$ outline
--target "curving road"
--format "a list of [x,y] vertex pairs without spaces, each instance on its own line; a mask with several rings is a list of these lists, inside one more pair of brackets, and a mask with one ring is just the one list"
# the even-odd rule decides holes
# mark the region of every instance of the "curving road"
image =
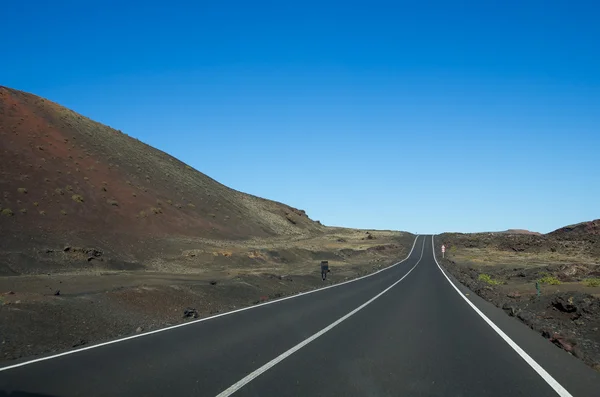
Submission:
[[21,362],[0,369],[0,395],[39,397],[44,396],[371,396],[596,396],[600,396],[600,374],[550,343],[515,319],[456,284],[441,270],[434,257],[432,236],[418,236],[408,258],[397,265],[355,281],[160,331],[28,362]]

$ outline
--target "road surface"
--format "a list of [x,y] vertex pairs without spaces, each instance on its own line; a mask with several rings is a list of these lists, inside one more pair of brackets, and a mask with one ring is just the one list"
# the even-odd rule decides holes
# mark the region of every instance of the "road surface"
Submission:
[[174,328],[34,362],[17,362],[10,367],[0,368],[0,395],[37,397],[80,396],[443,396],[600,396],[600,374],[550,343],[524,325],[470,293],[461,286],[455,287],[439,267],[434,257],[432,236],[419,236],[409,256],[401,263],[360,280]]

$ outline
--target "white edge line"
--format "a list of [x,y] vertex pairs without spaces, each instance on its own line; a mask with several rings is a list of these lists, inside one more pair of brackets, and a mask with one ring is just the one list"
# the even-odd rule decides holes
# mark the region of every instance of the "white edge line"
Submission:
[[411,249],[407,256],[401,261],[372,273],[350,280],[324,287],[304,292],[259,304],[246,307],[208,317],[147,332],[97,344],[48,356],[30,360],[24,362],[3,367],[0,368],[0,372],[20,367],[38,362],[44,361],[104,346],[150,335],[198,323],[244,311],[302,296],[336,287],[363,279],[369,277],[396,266],[406,261],[411,255],[416,245],[419,235],[415,235],[415,239]]
[[270,361],[246,376],[228,388],[217,395],[216,397],[226,397],[231,395],[256,378],[277,364],[293,354],[308,344],[332,329],[377,299],[396,285],[409,275],[416,267],[422,259],[425,245],[425,241],[424,239],[421,255],[417,262],[405,275],[381,292],[369,300],[321,330],[311,336]]
[[434,259],[439,269],[448,281],[457,292],[469,305],[514,351],[534,370],[538,373],[543,380],[561,397],[572,397],[572,395],[561,385],[543,368],[516,343],[507,335],[464,295],[449,278],[444,271],[437,260],[435,252],[435,246],[434,235],[432,235],[432,246]]

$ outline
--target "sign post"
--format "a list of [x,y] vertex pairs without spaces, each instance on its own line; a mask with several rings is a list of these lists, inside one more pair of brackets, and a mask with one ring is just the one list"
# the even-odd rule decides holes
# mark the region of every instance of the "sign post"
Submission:
[[445,245],[442,245],[441,249],[442,249],[443,258],[445,258],[445,252],[446,248]]

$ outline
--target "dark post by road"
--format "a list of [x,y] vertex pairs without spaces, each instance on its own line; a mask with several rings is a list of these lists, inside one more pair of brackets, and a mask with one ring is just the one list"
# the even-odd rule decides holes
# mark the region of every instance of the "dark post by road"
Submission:
[[324,281],[326,278],[327,274],[330,270],[329,271],[328,261],[321,261],[321,270],[322,280]]

